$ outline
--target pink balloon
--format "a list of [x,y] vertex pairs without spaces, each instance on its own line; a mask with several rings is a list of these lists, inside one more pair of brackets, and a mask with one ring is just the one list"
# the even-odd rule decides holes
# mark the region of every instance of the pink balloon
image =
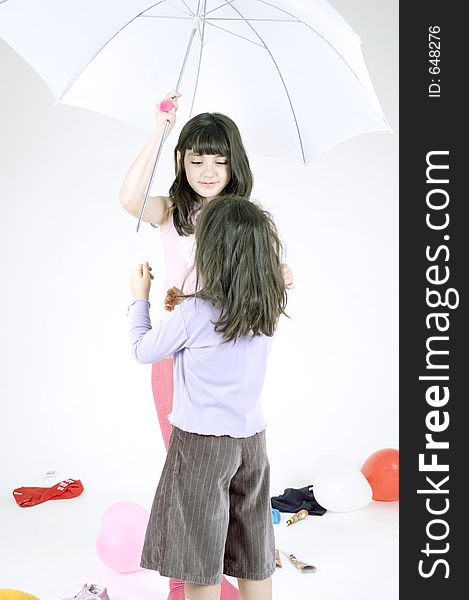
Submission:
[[148,510],[134,502],[128,501],[121,501],[113,504],[104,512],[101,521],[101,525],[104,526],[116,520],[125,520],[129,514],[135,515],[139,514],[144,515],[148,515]]
[[118,572],[132,572],[141,570],[140,561],[146,530],[149,518],[149,511],[134,502],[117,502],[106,510],[102,518],[102,524],[96,540],[96,550],[99,557],[106,566]]

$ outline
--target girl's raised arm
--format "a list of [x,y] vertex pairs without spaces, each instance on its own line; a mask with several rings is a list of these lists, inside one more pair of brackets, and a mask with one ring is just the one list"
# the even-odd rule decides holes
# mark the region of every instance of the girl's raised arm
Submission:
[[[138,218],[144,199],[145,191],[149,180],[166,123],[169,123],[167,134],[171,131],[176,121],[177,101],[181,94],[177,90],[168,94],[161,103],[157,104],[155,108],[156,116],[156,125],[155,130],[151,137],[131,166],[122,184],[120,192],[120,201],[122,206],[132,215]],[[146,208],[142,220],[157,225],[163,224],[167,218],[170,201],[168,197],[162,196],[148,197]],[[160,105],[165,103],[167,109],[169,99],[173,106],[168,110],[161,110]]]

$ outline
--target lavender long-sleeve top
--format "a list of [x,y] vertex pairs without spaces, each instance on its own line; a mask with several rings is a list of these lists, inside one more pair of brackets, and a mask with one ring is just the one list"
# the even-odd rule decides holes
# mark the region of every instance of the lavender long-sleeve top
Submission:
[[207,435],[227,435],[238,438],[250,436],[265,429],[266,424],[262,413],[260,395],[265,377],[266,363],[270,348],[271,338],[263,336],[237,338],[236,342],[226,342],[220,333],[215,332],[213,322],[218,319],[219,311],[208,301],[190,298],[179,305],[155,326],[151,325],[148,300],[136,300],[129,308],[129,339],[132,352],[136,360],[141,363],[152,363],[174,354],[174,390],[173,409],[168,418],[171,424],[185,431]]

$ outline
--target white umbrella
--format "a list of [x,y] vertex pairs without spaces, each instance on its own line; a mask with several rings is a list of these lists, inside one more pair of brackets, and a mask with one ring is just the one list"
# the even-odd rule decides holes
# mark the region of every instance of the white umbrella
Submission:
[[322,152],[342,141],[367,132],[390,130],[375,93],[362,55],[360,39],[340,15],[324,0],[310,0],[307,12],[302,12],[281,0],[0,0],[0,34],[44,79],[58,102],[98,111],[148,131],[154,130],[154,102],[172,88],[182,92],[185,100],[179,109],[177,131],[195,113],[210,111],[226,113],[237,123],[249,152],[284,158],[295,158],[306,164]]

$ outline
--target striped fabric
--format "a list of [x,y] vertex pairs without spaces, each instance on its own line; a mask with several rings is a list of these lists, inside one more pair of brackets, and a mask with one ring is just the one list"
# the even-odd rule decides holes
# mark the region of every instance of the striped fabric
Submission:
[[234,438],[227,436],[211,436],[189,433],[174,427],[171,437],[166,460],[154,499],[141,559],[141,567],[158,571],[161,575],[203,585],[213,585],[221,582],[223,574],[243,579],[262,580],[271,576],[275,569],[275,546],[270,503],[270,468],[266,453],[265,430],[247,438]]

